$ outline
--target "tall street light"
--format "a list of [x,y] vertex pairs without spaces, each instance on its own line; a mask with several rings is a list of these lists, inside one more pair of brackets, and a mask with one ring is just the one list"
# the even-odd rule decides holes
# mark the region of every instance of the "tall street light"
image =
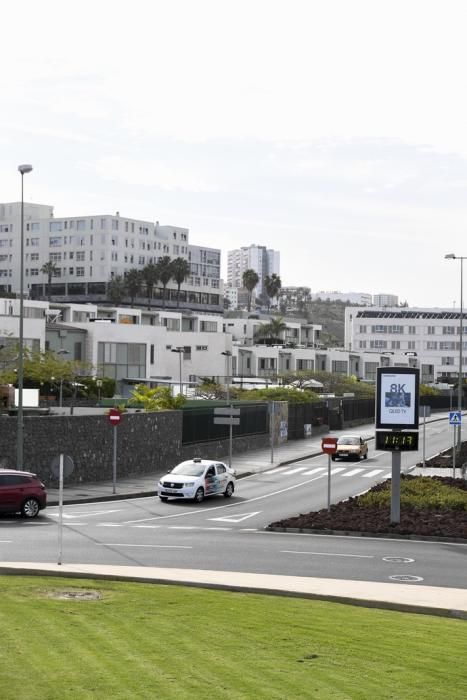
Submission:
[[24,174],[30,173],[33,169],[31,165],[27,164],[17,166],[21,176],[21,220],[20,243],[20,294],[19,317],[19,346],[18,369],[18,394],[17,417],[17,470],[23,470],[23,394],[24,372],[23,360],[24,346],[24,334],[23,330],[24,310],[23,306],[24,286],[24,190],[23,186],[24,178]]
[[[460,317],[459,340],[459,365],[458,388],[458,411],[462,411],[463,387],[463,260],[467,259],[467,256],[459,256],[451,253],[445,255],[445,259],[455,259],[460,260]],[[461,423],[458,424],[458,448],[461,449]]]
[[182,387],[182,355],[184,352],[184,348],[183,346],[179,346],[171,349],[171,352],[178,353],[179,355],[179,378],[180,394],[183,394]]
[[230,400],[230,364],[232,355],[231,351],[226,350],[221,353],[222,355],[226,357],[227,368],[226,385],[226,399],[228,403]]
[[[59,408],[62,408],[63,404],[63,378],[62,376],[60,380],[59,401]],[[71,354],[69,353],[71,352],[63,348],[61,348],[56,351],[56,354],[62,356]]]

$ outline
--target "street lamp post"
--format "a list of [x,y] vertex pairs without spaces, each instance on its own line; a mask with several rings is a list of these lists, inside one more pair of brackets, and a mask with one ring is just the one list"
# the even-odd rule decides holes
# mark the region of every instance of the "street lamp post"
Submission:
[[19,317],[19,346],[18,369],[18,394],[17,417],[17,469],[22,471],[23,467],[23,395],[24,373],[23,355],[24,351],[24,331],[23,327],[24,315],[23,299],[24,291],[24,186],[23,188],[24,175],[31,172],[33,168],[28,164],[18,165],[18,170],[21,175],[21,216],[20,239],[20,294]]
[[[62,408],[63,404],[63,378],[62,376],[60,380],[59,399],[59,408]],[[70,354],[69,351],[63,348],[61,348],[56,351],[57,356],[58,355],[66,355]]]
[[230,371],[231,373],[230,367],[232,352],[227,350],[228,351],[223,351],[221,354],[227,358],[226,361],[227,365],[226,388],[226,399],[228,403],[230,400]]
[[[458,388],[458,411],[462,411],[463,387],[463,260],[467,259],[467,256],[458,256],[453,253],[444,255],[446,259],[455,259],[460,260],[460,317],[459,340],[459,365]],[[461,421],[458,426],[458,449],[461,450]]]
[[171,351],[179,354],[179,380],[180,394],[183,394],[182,387],[182,355],[184,351],[184,347],[183,346],[179,346],[177,347],[172,349]]

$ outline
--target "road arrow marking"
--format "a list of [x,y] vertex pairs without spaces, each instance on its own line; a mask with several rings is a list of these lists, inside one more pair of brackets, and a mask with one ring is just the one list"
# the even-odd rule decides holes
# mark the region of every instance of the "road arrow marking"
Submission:
[[211,518],[207,520],[218,521],[238,523],[243,521],[256,515],[261,513],[263,511],[254,512],[243,514],[231,515],[223,517],[215,518]]

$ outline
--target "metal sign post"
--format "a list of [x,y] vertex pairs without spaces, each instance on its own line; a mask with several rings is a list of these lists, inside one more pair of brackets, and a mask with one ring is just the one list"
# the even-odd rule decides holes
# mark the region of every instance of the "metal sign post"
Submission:
[[457,433],[456,428],[460,429],[461,424],[462,420],[462,413],[459,409],[459,411],[453,411],[449,412],[449,424],[453,426],[453,458],[452,462],[453,466],[453,478],[455,478],[456,462],[456,437]]
[[396,524],[400,523],[400,479],[401,459],[401,455],[400,451],[392,451],[391,478],[391,523]]
[[60,565],[62,564],[62,554],[63,532],[63,472],[64,456],[61,452],[59,459],[59,509],[58,532],[58,551],[57,564]]
[[233,429],[233,425],[240,425],[240,409],[235,409],[231,404],[229,407],[223,408],[214,408],[214,424],[229,425],[229,468],[232,464]]
[[328,455],[328,473],[327,496],[327,505],[328,513],[331,509],[331,455],[336,453],[337,449],[337,444],[338,438],[334,437],[327,437],[322,439],[321,446],[322,452],[327,453]]
[[116,494],[117,466],[117,425],[121,422],[122,418],[122,412],[117,408],[111,408],[108,414],[109,423],[110,422],[114,429],[113,436],[113,457],[112,470],[113,494]]
[[426,457],[426,417],[429,417],[431,414],[431,406],[425,406],[420,406],[420,411],[423,418],[423,451],[422,464],[423,468],[425,467]]
[[274,461],[274,401],[273,401],[269,404],[270,412],[270,439],[271,455],[271,459],[270,457],[271,465]]

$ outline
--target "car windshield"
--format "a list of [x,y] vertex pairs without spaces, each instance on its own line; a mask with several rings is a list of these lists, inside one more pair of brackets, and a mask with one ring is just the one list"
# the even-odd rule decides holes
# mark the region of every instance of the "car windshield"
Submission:
[[359,445],[360,443],[360,439],[359,437],[349,436],[341,436],[338,440],[338,445]]
[[189,476],[193,476],[200,477],[204,472],[205,467],[203,465],[196,463],[189,463],[187,464],[181,464],[177,466],[172,470],[168,473],[176,474],[180,474]]

